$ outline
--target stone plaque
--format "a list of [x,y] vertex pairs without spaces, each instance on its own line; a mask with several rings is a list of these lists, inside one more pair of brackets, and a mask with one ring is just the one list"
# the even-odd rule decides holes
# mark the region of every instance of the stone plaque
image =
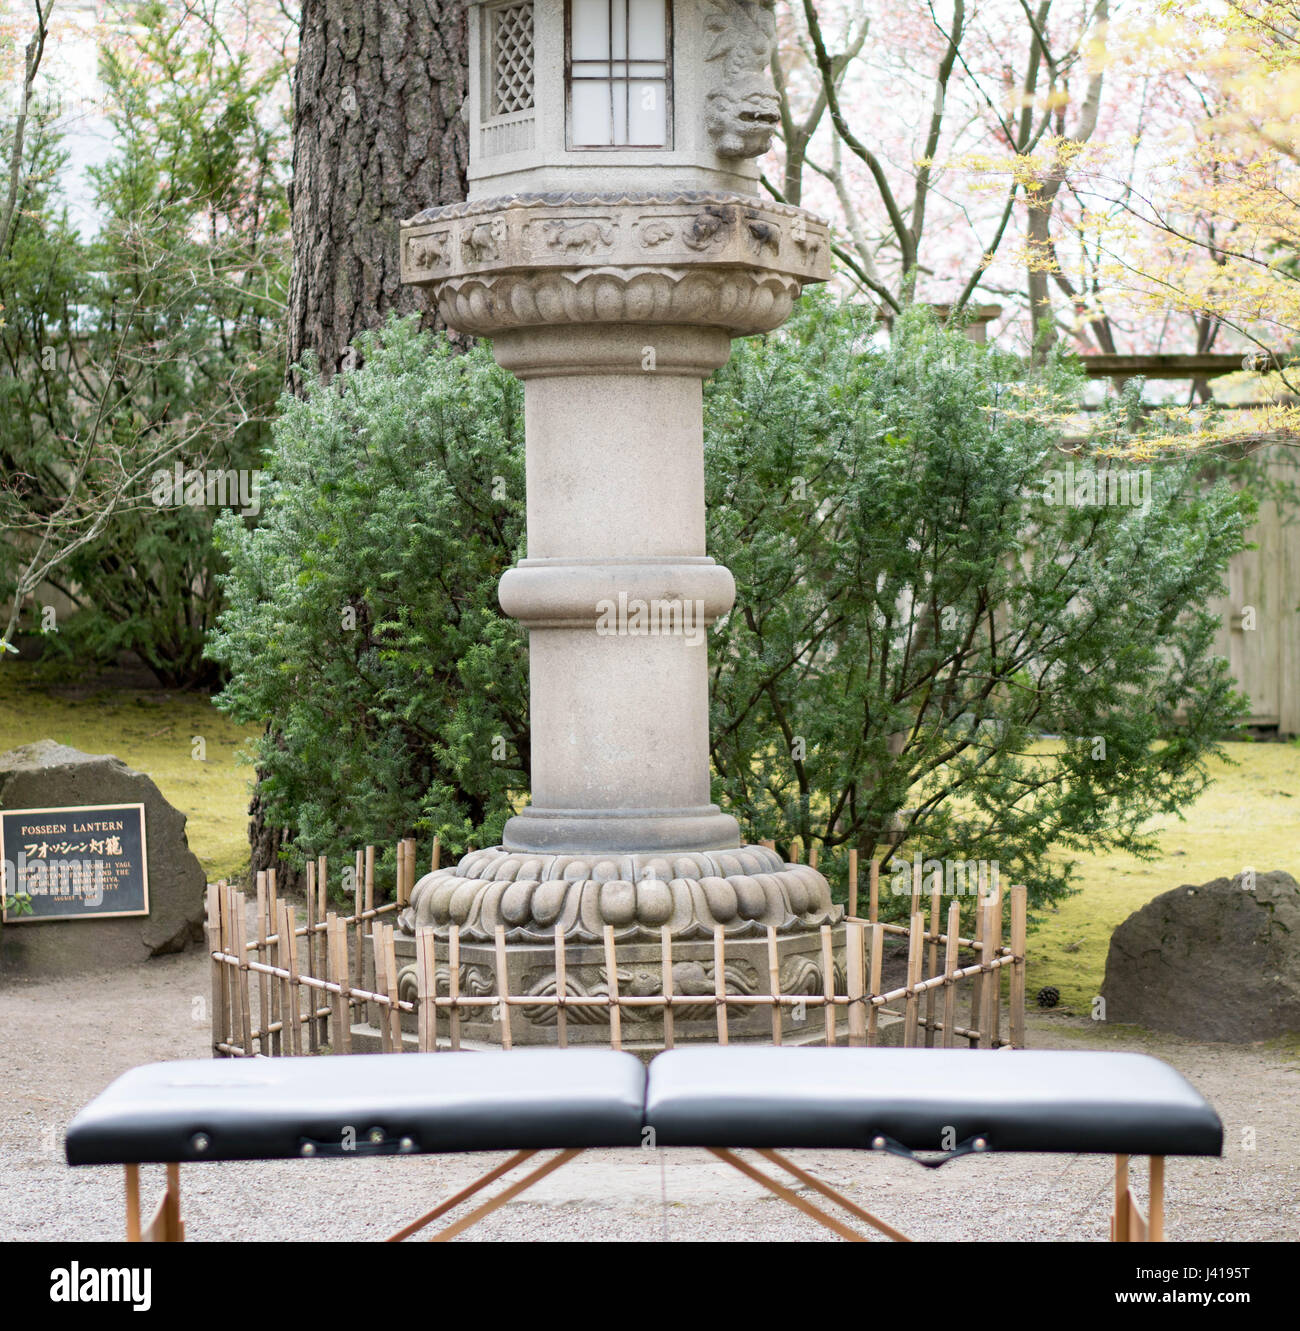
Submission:
[[[0,815],[0,861],[4,865],[4,922],[13,924],[69,919],[112,918],[149,914],[146,831],[143,803],[37,809],[4,810]],[[9,904],[16,897],[28,898],[22,909]]]

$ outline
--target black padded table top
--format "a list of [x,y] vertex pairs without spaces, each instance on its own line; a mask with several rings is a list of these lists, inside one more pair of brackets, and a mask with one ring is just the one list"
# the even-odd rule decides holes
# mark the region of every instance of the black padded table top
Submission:
[[605,1050],[536,1050],[185,1061],[144,1066],[122,1076],[73,1119],[65,1142],[69,1164],[89,1164],[240,1160],[395,1152],[419,1153],[640,1145],[647,1126],[660,1146],[871,1148],[878,1137],[909,1151],[947,1151],[980,1138],[989,1151],[1218,1156],[1223,1134],[1217,1114],[1177,1072],[1148,1055],[1082,1052],[710,1047],[662,1052],[646,1069],[633,1054]]
[[1215,1111],[1179,1073],[1153,1057],[1133,1053],[906,1049],[730,1048],[715,1050],[698,1048],[667,1051],[652,1060],[645,1109],[659,1145],[866,1148],[880,1135],[913,1151],[950,1150],[954,1144],[982,1137],[991,1151],[1217,1156],[1221,1153],[1222,1127]]
[[70,1164],[270,1159],[309,1155],[362,1155],[384,1152],[432,1153],[506,1149],[641,1145],[645,1078],[644,1065],[631,1054],[607,1050],[519,1051],[504,1053],[444,1052],[440,1053],[178,1061],[144,1066],[122,1075],[75,1117],[67,1132],[66,1155]]

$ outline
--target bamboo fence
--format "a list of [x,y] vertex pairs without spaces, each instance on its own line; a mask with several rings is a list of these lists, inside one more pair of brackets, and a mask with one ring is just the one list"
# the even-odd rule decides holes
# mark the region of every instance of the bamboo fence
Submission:
[[[610,1047],[623,1048],[623,1019],[637,1009],[658,1009],[662,1016],[661,1047],[673,1047],[676,1011],[710,1002],[709,996],[674,992],[672,936],[661,930],[661,993],[646,995],[619,993],[618,946],[612,925],[603,930],[606,993],[576,995],[566,992],[567,957],[574,944],[555,930],[556,985],[554,994],[510,993],[504,929],[495,933],[495,993],[461,993],[461,936],[455,924],[442,939],[426,926],[414,935],[416,998],[401,999],[393,919],[406,905],[415,880],[415,842],[399,842],[395,900],[374,905],[374,847],[357,852],[350,913],[330,908],[326,857],[308,865],[303,909],[278,895],[274,869],[257,875],[255,900],[223,881],[207,888],[207,930],[211,961],[213,1055],[242,1057],[352,1052],[354,1025],[377,1030],[382,1051],[459,1049],[463,1022],[489,1008],[498,1020],[502,1047],[512,1047],[511,1008],[555,1008],[556,1043],[568,1044],[568,1014],[594,1008],[605,1016]],[[1027,890],[1021,885],[1008,889],[1010,943],[1003,942],[1004,902],[999,893],[981,894],[967,905],[974,927],[963,937],[963,905],[954,898],[945,909],[938,889],[924,901],[916,874],[907,925],[879,922],[879,862],[871,864],[867,915],[858,917],[856,852],[850,852],[850,904],[844,927],[844,993],[836,992],[832,927],[821,928],[822,993],[780,993],[777,930],[767,928],[768,994],[727,992],[727,933],[719,926],[713,937],[716,1041],[729,1043],[728,1008],[770,1007],[770,1042],[781,1045],[792,1009],[809,1018],[820,1009],[826,1045],[874,1046],[881,1042],[881,1016],[901,1019],[903,1047],[1023,1048]],[[887,991],[881,984],[887,937],[906,939],[906,982]],[[435,980],[440,964],[446,972],[448,993],[438,993]],[[414,1027],[414,1039],[403,1038],[403,1014]],[[1004,1016],[1002,972],[1009,972]],[[960,966],[961,951],[976,960]],[[438,868],[439,848],[435,841],[432,862]]]

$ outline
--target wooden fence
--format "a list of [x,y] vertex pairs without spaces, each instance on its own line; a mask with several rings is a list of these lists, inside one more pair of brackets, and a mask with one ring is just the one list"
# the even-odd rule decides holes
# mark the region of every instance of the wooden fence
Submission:
[[[674,1018],[681,1008],[713,1003],[717,1043],[729,1043],[728,1008],[769,1007],[771,1040],[779,1046],[790,1033],[789,1020],[814,1021],[818,1011],[825,1045],[873,1046],[881,1042],[882,1016],[895,1019],[904,1046],[1018,1048],[1024,1045],[1026,889],[1019,885],[1009,890],[1009,946],[1003,943],[1004,901],[994,886],[968,903],[974,927],[962,937],[962,903],[934,889],[927,900],[914,888],[908,925],[878,921],[879,864],[872,864],[867,916],[857,916],[856,865],[850,862],[850,912],[844,925],[843,992],[837,992],[834,935],[830,925],[820,929],[822,993],[784,993],[780,990],[777,930],[767,929],[768,994],[727,991],[727,932],[719,926],[713,936],[713,995],[674,992],[673,939],[665,926],[660,937],[661,992],[649,995],[619,992],[617,940],[612,925],[604,929],[605,993],[568,993],[565,959],[574,944],[555,930],[556,981],[553,994],[511,994],[504,929],[495,930],[495,993],[462,993],[461,936],[454,924],[441,939],[429,927],[418,928],[414,941],[415,996],[401,998],[393,918],[406,904],[416,877],[414,841],[403,841],[398,847],[396,900],[374,905],[374,849],[358,852],[351,913],[330,910],[326,890],[329,869],[324,857],[308,866],[305,911],[277,895],[275,872],[258,873],[255,900],[225,882],[208,885],[207,926],[212,965],[212,1023],[214,1056],[266,1056],[353,1052],[353,1026],[377,1029],[380,1050],[461,1048],[461,1024],[488,1008],[499,1023],[501,1046],[512,1047],[511,1008],[553,1008],[556,1044],[567,1045],[569,1015],[595,1008],[607,1022],[610,1047],[624,1047],[623,1020],[637,1009],[657,1010],[656,1043],[666,1048],[674,1045]],[[906,939],[906,982],[887,990],[881,984],[887,938]],[[403,1014],[414,1027],[414,1039],[403,1037]],[[1009,971],[1004,1019],[1002,972]],[[441,967],[447,993],[436,980]]]

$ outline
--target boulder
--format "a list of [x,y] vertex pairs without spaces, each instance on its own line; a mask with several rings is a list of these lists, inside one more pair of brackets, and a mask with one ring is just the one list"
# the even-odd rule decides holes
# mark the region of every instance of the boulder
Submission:
[[59,976],[109,968],[181,950],[203,938],[206,874],[185,838],[186,815],[169,804],[149,776],[131,769],[113,755],[92,755],[45,739],[0,755],[0,810],[141,803],[144,807],[149,897],[149,914],[124,918],[52,920],[48,922],[12,922],[0,929],[0,975]]
[[1112,935],[1102,990],[1107,1021],[1134,1024],[1202,1040],[1241,1042],[1260,1040],[1300,1031],[1300,885],[1286,872],[1247,873],[1197,886],[1184,885],[1157,896],[1123,922]]

